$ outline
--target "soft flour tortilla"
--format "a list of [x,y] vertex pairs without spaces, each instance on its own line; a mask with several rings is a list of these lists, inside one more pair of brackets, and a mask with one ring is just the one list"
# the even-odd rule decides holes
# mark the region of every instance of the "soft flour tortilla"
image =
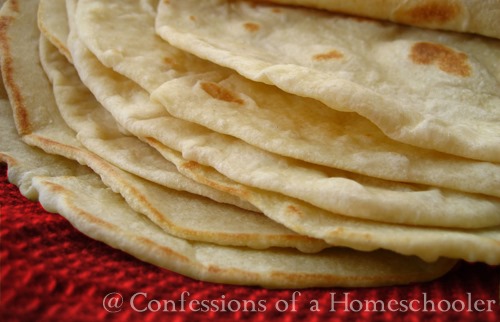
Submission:
[[[175,149],[171,149],[151,137],[158,136],[174,145],[185,139],[179,133],[186,135],[189,139],[184,144],[193,144],[197,139],[192,132],[193,127],[187,127],[185,122],[170,118],[161,109],[150,103],[147,97],[135,84],[107,70],[96,60],[73,34],[70,38],[70,48],[81,75],[91,89],[117,119],[133,133],[141,137],[154,146],[168,159],[176,164],[180,171],[203,183],[239,196],[248,200],[271,218],[304,235],[317,236],[335,245],[342,245],[364,250],[372,250],[381,247],[393,250],[405,254],[414,254],[428,260],[434,260],[442,256],[461,258],[473,261],[485,261],[492,264],[500,262],[499,236],[498,227],[489,229],[469,231],[421,228],[407,226],[387,225],[366,221],[351,219],[327,212],[282,195],[248,187],[232,182],[209,167],[204,167],[191,161],[186,161]],[[210,135],[204,142],[213,142],[215,135]],[[203,133],[199,127],[195,133]],[[155,126],[162,130],[156,132]],[[232,144],[223,149],[232,148]],[[177,133],[168,130],[173,128]]]
[[396,22],[426,28],[475,33],[500,39],[500,1],[496,0],[488,1],[466,0],[408,0],[404,1],[398,0],[362,0],[354,1],[332,0],[256,0],[259,1],[302,6],[323,9],[331,11]]
[[388,224],[351,218],[330,213],[295,199],[279,194],[261,190],[242,185],[230,180],[211,168],[186,160],[177,152],[165,146],[152,138],[147,141],[155,147],[168,159],[175,163],[182,173],[202,183],[239,196],[249,201],[264,212],[267,216],[300,234],[322,239],[332,245],[342,246],[367,251],[383,248],[407,255],[415,255],[427,261],[434,261],[441,257],[464,259],[471,262],[478,261],[494,265],[500,264],[500,226],[484,229],[471,230],[455,229],[448,229]]
[[[8,101],[3,93],[0,99],[0,131],[3,139],[0,144],[0,160],[9,163],[9,178],[16,184],[24,186],[24,192],[32,198],[39,198],[45,208],[62,214],[76,227],[86,234],[154,264],[179,272],[192,277],[215,282],[264,285],[270,287],[303,287],[336,285],[345,286],[362,286],[407,283],[431,279],[443,274],[453,266],[453,261],[443,260],[430,265],[411,257],[403,257],[386,252],[362,253],[340,248],[313,255],[305,255],[293,250],[254,251],[249,249],[224,247],[201,243],[189,242],[169,236],[142,216],[132,211],[118,195],[111,192],[88,168],[58,156],[50,155],[22,143],[17,135]],[[2,67],[12,100],[17,104],[16,90],[11,87],[16,84],[10,74],[13,64],[3,51]],[[12,22],[9,10],[3,10],[0,20],[6,26]],[[6,39],[2,29],[2,42]],[[36,6],[34,1],[28,5]]]
[[[314,252],[326,247],[325,243],[297,235],[259,214],[212,202],[196,196],[172,192],[149,182],[115,171],[119,176],[116,180],[126,187],[116,188],[134,207],[150,217],[161,227],[172,234],[194,240],[208,241],[218,244],[248,246],[257,248],[278,247],[296,247],[307,252]],[[148,169],[139,165],[145,162],[158,161],[156,169],[164,179],[160,181],[165,186],[178,190],[183,190],[238,204],[235,198],[231,199],[223,193],[192,181],[181,175],[171,163],[161,170],[161,165],[168,162],[148,146],[134,138],[121,135],[113,125],[115,121],[97,104],[82,85],[74,83],[79,81],[71,66],[52,48],[52,62],[45,62],[44,66],[55,64],[58,68],[50,71],[55,88],[57,102],[66,119],[79,130],[77,137],[94,151],[138,172],[141,176],[148,177]],[[127,156],[132,153],[140,153],[141,158],[135,159]],[[249,205],[239,202],[240,205],[255,209]],[[46,44],[42,48],[49,50],[50,45]],[[136,161],[135,165],[125,163]],[[110,174],[103,174],[106,179]],[[100,169],[99,174],[106,170]]]
[[[85,206],[87,207],[92,206],[90,202],[86,201],[84,202],[86,202]],[[78,189],[80,192],[83,191],[87,192],[84,188],[82,189]],[[279,263],[285,265],[288,263]],[[88,193],[88,195],[92,195],[94,194]],[[11,88],[13,84],[10,84],[11,86]],[[308,260],[310,258],[305,259]],[[61,192],[60,189],[59,192]],[[12,93],[12,88],[11,90]],[[303,260],[304,260],[304,259],[300,259]],[[109,191],[108,189],[107,191]],[[252,264],[251,262],[250,264]],[[274,206],[274,203],[273,204]],[[248,254],[247,255],[248,257]]]
[[446,227],[476,228],[496,226],[500,224],[499,210],[500,204],[499,199],[424,186],[412,185],[379,180],[333,169],[320,168],[299,161],[277,156],[255,148],[236,139],[210,131],[200,126],[171,117],[162,106],[149,100],[149,94],[140,88],[133,82],[104,67],[87,49],[78,38],[69,36],[69,47],[81,79],[103,105],[123,127],[140,138],[154,138],[174,150],[182,152],[183,157],[210,166],[235,181],[251,186],[280,193],[303,200],[321,208],[344,215],[387,222]]
[[500,163],[500,98],[498,87],[500,76],[500,40],[461,34],[406,27],[394,24],[369,21],[359,21],[353,18],[309,9],[254,4],[246,1],[232,1],[210,0],[201,2],[194,0],[160,1],[157,18],[157,32],[172,45],[224,66],[232,68],[249,79],[277,86],[287,92],[316,99],[336,110],[358,113],[374,123],[390,138],[408,144],[474,159]]
[[154,34],[154,1],[82,1],[78,4],[76,17],[74,21],[81,39],[103,64],[135,81],[148,91],[153,93],[152,97],[162,103],[173,116],[203,125],[215,131],[237,137],[264,150],[313,163],[395,181],[420,183],[469,192],[500,196],[500,165],[470,160],[428,150],[416,148],[390,140],[372,123],[354,113],[337,112],[315,100],[302,98],[284,92],[274,87],[250,81],[228,70],[196,58],[169,45]]
[[175,79],[166,83],[152,93],[152,98],[163,104],[173,116],[205,126],[217,132],[237,137],[262,149],[282,155],[314,163],[389,180],[417,183],[500,197],[500,165],[461,158],[430,150],[416,148],[392,141],[384,135],[370,122],[354,113],[344,113],[331,110],[316,101],[291,95],[272,95],[277,92],[275,88],[268,85],[258,84],[235,75],[228,76],[221,73],[211,73]]
[[0,99],[0,162],[7,162],[9,166],[9,180],[22,188],[23,194],[33,199],[39,199],[43,207],[49,211],[60,213],[79,230],[90,237],[122,250],[142,260],[194,278],[213,282],[250,285],[260,285],[273,288],[287,288],[344,286],[348,287],[390,285],[431,280],[444,274],[453,267],[455,261],[443,259],[433,263],[426,263],[414,257],[406,257],[383,251],[368,253],[341,248],[332,249],[316,254],[304,254],[290,249],[258,251],[246,248],[232,248],[197,242],[190,242],[170,236],[143,216],[132,210],[119,195],[112,192],[88,168],[69,160],[42,152],[21,142],[13,125],[12,115],[7,98],[2,95]]
[[[249,188],[233,183],[206,167],[185,160],[175,151],[171,150],[149,138],[150,143],[160,150],[167,159],[171,160],[186,174],[210,186],[236,194],[249,200],[272,218],[282,222],[305,235],[314,235],[324,239],[333,245],[341,245],[363,250],[374,250],[382,247],[407,255],[416,255],[428,261],[433,261],[443,256],[466,259],[470,261],[483,261],[493,264],[500,262],[500,254],[498,244],[500,237],[498,229],[489,229],[467,232],[377,224],[333,215],[286,197]],[[81,106],[70,109],[71,102],[79,101],[90,95],[80,82],[70,67],[55,52],[49,55],[55,65],[51,72],[58,97],[63,99],[58,102],[61,110],[75,127],[80,128],[79,141],[87,142],[88,135],[93,138],[94,134],[103,133],[108,134],[94,137],[102,144],[108,139],[118,137],[117,130],[109,131],[114,122],[101,107],[96,106],[95,102],[89,106]],[[79,100],[70,99],[76,89],[78,93]],[[106,144],[113,151],[113,145],[119,145],[111,141]],[[78,112],[89,117],[85,122],[86,117],[78,117]],[[94,133],[93,128],[102,128]],[[105,120],[103,125],[99,120]]]
[[[4,10],[3,22],[8,20],[6,28],[2,29],[2,71],[6,80],[6,86],[10,96],[19,132],[26,143],[40,148],[50,153],[58,154],[86,165],[99,174],[104,182],[114,191],[119,192],[134,210],[144,214],[159,226],[168,232],[184,238],[221,244],[262,248],[277,246],[284,247],[296,247],[305,251],[317,251],[327,246],[324,242],[296,234],[261,215],[229,205],[221,204],[199,196],[166,188],[152,183],[119,169],[87,150],[77,141],[75,133],[67,126],[58,111],[51,87],[39,63],[38,54],[38,32],[36,26],[36,2],[20,4],[19,12]],[[71,98],[76,102],[83,98],[78,95]],[[19,53],[20,48],[27,51]]]
[[217,201],[235,205],[239,207],[251,210],[257,209],[239,199],[197,183],[179,174],[174,165],[166,160],[156,151],[135,137],[123,133],[123,129],[118,127],[115,121],[108,112],[103,109],[88,90],[81,82],[73,66],[66,61],[57,50],[45,37],[40,37],[40,56],[41,62],[54,88],[54,95],[59,110],[63,118],[71,129],[75,131],[79,141],[87,148],[101,157],[120,168],[150,181],[176,190],[185,191],[204,196]]
[[[48,177],[52,176],[56,173],[60,176],[85,176],[92,175],[93,172],[87,167],[55,155],[50,155],[35,147],[28,146],[21,141],[15,128],[12,113],[11,106],[4,87],[3,78],[0,78],[0,134],[2,138],[0,141],[0,162],[8,164],[8,178],[10,182],[18,186],[22,195],[31,200],[37,200],[39,197],[38,191],[32,186],[32,181],[34,177]],[[4,21],[4,17],[0,17],[0,21]]]

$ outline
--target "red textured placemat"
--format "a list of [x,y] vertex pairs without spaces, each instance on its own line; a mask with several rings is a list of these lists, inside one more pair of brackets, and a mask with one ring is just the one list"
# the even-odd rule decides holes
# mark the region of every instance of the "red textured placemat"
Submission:
[[[150,321],[154,320],[187,321],[211,319],[217,321],[233,321],[237,319],[260,321],[330,321],[361,320],[382,321],[395,320],[416,321],[426,320],[443,321],[500,321],[500,268],[479,264],[462,263],[450,273],[437,281],[409,286],[359,289],[334,288],[298,290],[295,294],[296,301],[292,301],[294,290],[269,290],[256,287],[245,287],[222,285],[196,281],[140,261],[120,251],[113,249],[78,232],[61,216],[44,211],[38,203],[29,201],[22,197],[17,188],[7,182],[5,165],[0,165],[0,172],[0,260],[1,266],[0,321]],[[119,312],[109,313],[102,305],[119,303],[120,295],[124,302],[120,308],[107,308]]]

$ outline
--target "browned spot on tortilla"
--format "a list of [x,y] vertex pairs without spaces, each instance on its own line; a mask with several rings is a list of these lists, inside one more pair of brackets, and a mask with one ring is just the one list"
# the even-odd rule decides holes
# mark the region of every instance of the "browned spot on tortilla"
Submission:
[[245,29],[250,32],[255,32],[259,30],[261,26],[255,23],[248,22],[243,24]]
[[10,9],[15,12],[19,12],[20,11],[19,8],[19,4],[17,0],[11,0],[10,3]]
[[189,19],[192,21],[196,21],[196,16],[191,15],[190,17],[189,15]]
[[185,72],[187,71],[185,66],[174,56],[165,56],[164,55],[163,60],[164,65],[162,71],[167,72],[171,70],[175,70],[181,72]]
[[169,3],[170,5],[170,0],[163,0],[163,3],[168,5]]
[[272,12],[275,13],[280,13],[283,11],[279,8],[272,8]]
[[439,24],[444,24],[456,18],[461,13],[461,6],[456,3],[449,3],[445,1],[440,1],[433,0],[429,1],[425,1],[411,8],[403,10],[397,13],[395,19],[398,21],[406,22],[416,24],[426,24],[430,23]]
[[425,42],[418,42],[412,46],[410,54],[410,59],[417,64],[427,65],[436,64],[439,69],[447,73],[458,76],[465,77],[470,76],[471,72],[471,68],[468,62],[468,58],[466,54],[456,51],[441,44]]
[[189,161],[184,163],[183,162],[182,167],[190,170],[195,169],[200,167],[198,163],[193,161]]
[[339,59],[343,57],[344,55],[340,52],[336,50],[333,50],[328,52],[314,55],[313,58],[313,59],[317,61],[321,61],[333,59]]
[[302,211],[296,206],[294,205],[288,205],[286,209],[287,212],[292,214],[295,215],[302,217],[303,215]]
[[212,265],[211,265],[207,267],[207,271],[211,273],[218,274],[224,271],[224,270],[216,266]]
[[31,132],[31,128],[23,95],[14,78],[14,71],[13,60],[10,45],[10,40],[7,34],[9,25],[14,18],[5,16],[0,18],[0,44],[2,51],[2,73],[4,77],[5,86],[9,94],[9,96],[13,109],[14,117],[18,133],[21,135],[27,134]]
[[175,64],[175,61],[172,57],[166,56],[165,55],[164,59],[163,59],[166,64],[173,65]]
[[163,59],[164,63],[168,65],[170,67],[174,69],[176,69],[176,68],[178,65],[175,59],[169,56],[165,56]]
[[201,85],[202,89],[208,94],[214,98],[220,100],[239,104],[243,104],[244,102],[243,100],[237,97],[234,93],[229,90],[219,86],[218,84],[211,82],[202,82]]

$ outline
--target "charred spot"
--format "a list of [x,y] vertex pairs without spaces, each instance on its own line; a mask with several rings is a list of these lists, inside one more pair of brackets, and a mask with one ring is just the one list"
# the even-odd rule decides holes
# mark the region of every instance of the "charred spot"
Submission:
[[165,59],[163,59],[166,64],[173,65],[175,62],[171,57],[167,56],[165,57],[163,58]]
[[470,66],[468,63],[468,56],[463,53],[454,51],[454,50],[441,44],[426,42],[418,42],[413,45],[410,52],[410,58],[415,64],[428,65],[435,64],[440,70],[453,75],[464,77],[470,76],[471,72]]
[[244,23],[243,25],[246,30],[250,32],[256,32],[260,29],[260,25],[250,22],[246,22],[248,23]]
[[313,56],[313,60],[320,61],[335,59],[340,59],[344,57],[344,55],[340,52],[336,50],[333,50],[325,53],[317,54]]
[[287,212],[292,214],[294,215],[303,216],[303,214],[302,212],[297,206],[293,205],[288,205],[286,209]]
[[194,169],[199,168],[199,164],[197,162],[191,161],[189,161],[182,164],[182,166],[183,168],[191,170]]
[[244,103],[244,101],[236,96],[234,93],[229,90],[222,87],[215,83],[211,82],[202,82],[201,84],[201,88],[208,94],[214,98],[220,100],[233,103],[242,104]]
[[428,23],[443,24],[448,22],[454,19],[459,15],[461,8],[458,4],[452,4],[440,1],[434,1],[428,1],[408,9],[404,10],[400,12],[396,15],[396,19],[407,22],[417,24]]
[[19,6],[19,2],[16,0],[11,0],[10,3],[10,9],[15,12],[19,12],[20,11]]
[[169,56],[165,56],[163,59],[163,62],[167,65],[173,68],[175,68],[177,65],[177,63],[175,59]]

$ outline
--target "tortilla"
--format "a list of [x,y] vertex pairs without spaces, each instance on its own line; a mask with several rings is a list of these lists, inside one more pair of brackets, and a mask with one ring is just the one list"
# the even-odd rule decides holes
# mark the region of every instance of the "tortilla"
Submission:
[[175,164],[183,174],[205,184],[242,197],[250,202],[272,219],[301,234],[324,240],[332,245],[343,246],[360,250],[369,251],[381,248],[391,250],[401,254],[410,255],[415,255],[427,261],[434,261],[441,257],[458,258],[473,262],[478,261],[485,262],[496,266],[500,261],[500,226],[473,230],[453,229],[387,224],[371,221],[355,219],[330,213],[295,199],[278,194],[242,185],[230,180],[211,168],[186,160],[177,152],[168,148],[154,139],[148,139],[149,143]]
[[395,24],[361,21],[349,17],[308,9],[254,4],[244,1],[177,1],[159,2],[156,27],[158,33],[172,45],[220,65],[231,68],[251,80],[273,85],[294,94],[315,99],[338,111],[355,112],[371,121],[387,136],[394,140],[411,145],[477,160],[500,163],[500,97],[498,93],[500,48],[500,40],[469,35],[407,27]]
[[364,17],[391,21],[426,28],[475,33],[500,39],[500,1],[496,0],[490,1],[437,0],[411,0],[407,1],[391,0],[375,1],[371,0],[363,1],[319,0],[256,0],[263,2],[269,2],[302,6],[323,9],[335,12],[357,15]]
[[[0,161],[9,163],[9,179],[22,187],[33,198],[39,198],[41,203],[47,210],[60,213],[82,232],[144,260],[198,279],[216,282],[274,287],[353,286],[370,286],[406,283],[431,279],[440,276],[453,267],[454,261],[444,259],[432,264],[422,262],[414,257],[405,257],[384,251],[368,253],[341,248],[332,249],[311,255],[288,249],[275,249],[260,251],[242,247],[226,247],[198,242],[190,242],[170,236],[143,216],[130,208],[122,197],[112,191],[88,168],[59,156],[49,155],[36,148],[27,146],[21,139],[72,157],[78,156],[80,161],[93,161],[79,145],[73,146],[59,140],[70,134],[61,123],[53,123],[60,119],[55,110],[44,105],[51,102],[39,101],[41,116],[50,115],[52,119],[34,118],[30,107],[32,95],[51,97],[47,92],[29,91],[30,81],[18,74],[16,69],[23,60],[11,53],[19,47],[19,40],[32,40],[27,43],[21,42],[24,47],[33,45],[37,33],[25,33],[32,28],[29,22],[38,1],[20,3],[10,1],[0,13],[2,49],[1,67],[12,105],[12,111],[3,91],[0,100],[0,131],[3,139],[0,144]],[[34,68],[32,76],[40,76],[40,68]],[[25,67],[33,67],[33,52],[27,56],[32,63]],[[40,82],[41,88],[49,88],[44,81]],[[45,122],[52,123],[53,127],[43,127]],[[13,124],[17,117],[17,129]],[[23,129],[22,136],[16,132]],[[25,37],[8,37],[14,35]]]
[[239,76],[214,72],[180,78],[165,83],[152,93],[152,98],[166,107],[170,114],[181,119],[199,124],[217,132],[233,136],[264,150],[281,155],[321,165],[388,180],[429,185],[462,191],[500,197],[500,164],[483,162],[457,157],[434,151],[416,148],[390,140],[371,123],[354,113],[344,113],[331,110],[316,101],[286,94],[276,93],[276,88],[247,80]]
[[[70,37],[68,46],[72,54],[76,68],[83,82],[121,125],[136,136],[142,138],[153,138],[172,149],[181,152],[184,158],[212,167],[234,181],[261,189],[276,192],[305,201],[331,212],[354,217],[386,222],[445,227],[475,228],[496,226],[500,224],[498,199],[464,193],[427,186],[411,185],[380,180],[334,169],[317,167],[295,160],[278,156],[253,147],[234,138],[210,131],[200,126],[171,117],[162,106],[149,100],[149,94],[140,88],[133,82],[104,67],[88,50],[77,37]],[[126,8],[126,2],[119,1]]]
[[58,156],[46,154],[42,150],[28,146],[19,140],[8,101],[3,95],[0,99],[0,133],[3,139],[0,143],[0,161],[9,164],[9,180],[20,187],[23,194],[32,199],[39,199],[43,207],[49,211],[59,213],[81,232],[112,247],[122,250],[146,262],[195,278],[211,282],[250,285],[259,285],[272,288],[345,286],[349,287],[403,284],[434,279],[444,274],[453,267],[454,261],[443,259],[433,263],[426,263],[414,257],[405,257],[384,251],[368,253],[339,248],[329,250],[316,254],[306,254],[289,249],[260,251],[247,248],[225,247],[206,243],[190,242],[170,236],[142,215],[132,210],[119,195],[110,191],[90,169],[75,162]]
[[[497,227],[482,230],[462,231],[390,225],[351,219],[326,212],[278,194],[251,188],[232,182],[212,169],[186,160],[177,152],[150,137],[154,135],[176,135],[167,130],[179,121],[163,116],[149,120],[142,118],[140,122],[134,121],[136,110],[135,104],[140,107],[143,115],[159,115],[160,111],[148,104],[147,95],[141,94],[136,85],[105,70],[75,37],[70,37],[70,47],[82,76],[99,98],[118,120],[130,126],[128,129],[145,140],[156,148],[169,160],[175,163],[181,172],[203,183],[239,196],[249,201],[260,209],[268,216],[293,230],[309,236],[318,236],[332,244],[346,246],[364,250],[372,250],[381,247],[393,250],[405,254],[414,254],[428,260],[434,260],[441,256],[445,256],[497,263],[500,259],[498,248],[499,231]],[[186,134],[186,128],[179,125],[172,128]],[[157,134],[153,134],[154,125],[163,124]],[[123,113],[124,108],[129,112]],[[128,101],[132,97],[132,102]]]
[[[112,190],[120,193],[134,210],[147,216],[156,224],[169,233],[188,239],[237,246],[247,246],[257,248],[280,247],[296,247],[307,252],[315,252],[327,246],[325,242],[299,235],[256,213],[229,205],[218,203],[203,197],[184,192],[174,190],[152,183],[119,169],[88,150],[77,140],[76,135],[66,124],[58,111],[56,102],[51,88],[38,59],[38,41],[39,34],[36,27],[36,4],[22,4],[21,13],[6,11],[2,19],[8,22],[6,28],[2,29],[2,70],[6,80],[6,86],[10,96],[16,98],[11,101],[19,132],[24,142],[42,149],[47,152],[60,155],[86,165],[100,175],[102,179]],[[66,99],[77,105],[85,99],[85,95],[79,97],[61,75],[52,75],[52,79],[57,80],[59,86],[69,86],[65,91]],[[72,73],[67,69],[60,69],[61,73]],[[171,182],[171,186],[182,186],[176,182]],[[63,63],[64,59],[60,55],[58,63]],[[26,51],[21,54],[17,51],[22,48]],[[31,71],[28,75],[20,71]]]
[[[308,162],[393,181],[410,182],[442,187],[469,192],[500,196],[500,165],[456,157],[428,150],[416,148],[390,140],[370,122],[354,113],[337,112],[314,100],[301,98],[281,91],[272,86],[267,86],[247,80],[219,66],[202,61],[170,46],[155,35],[154,26],[154,12],[142,2],[130,1],[107,1],[103,2],[81,1],[78,6],[75,24],[79,37],[103,64],[135,81],[152,94],[152,98],[164,105],[172,116],[202,125],[220,133],[231,135],[266,151]],[[219,97],[217,93],[226,94]]]
[[235,205],[239,207],[255,211],[255,208],[239,199],[197,183],[179,174],[174,165],[164,159],[155,150],[131,135],[121,128],[117,126],[114,120],[99,104],[88,90],[81,82],[72,65],[68,63],[45,37],[40,38],[40,50],[41,62],[54,88],[54,95],[58,108],[63,118],[70,128],[75,131],[79,141],[87,148],[116,166],[147,180],[176,190],[185,191],[204,196],[217,201]]
[[[187,175],[203,183],[238,195],[247,199],[266,213],[270,217],[308,236],[316,235],[334,245],[340,245],[362,250],[374,250],[380,247],[408,255],[416,255],[428,261],[433,261],[443,256],[466,259],[472,261],[485,261],[489,263],[496,263],[500,261],[500,255],[497,249],[499,239],[498,228],[464,232],[413,227],[406,227],[361,221],[333,215],[306,205],[290,198],[253,189],[231,182],[214,171],[183,159],[179,154],[149,139],[148,142],[158,148],[167,159],[172,161]],[[116,148],[113,140],[107,143],[107,139],[116,138],[118,131],[109,131],[114,122],[105,111],[94,103],[89,106],[81,106],[70,108],[72,102],[79,102],[90,95],[70,68],[59,55],[53,53],[45,56],[51,57],[53,67],[49,73],[56,88],[56,98],[64,98],[58,102],[60,109],[71,124],[80,129],[79,140],[85,143],[89,135],[106,146],[110,151]],[[48,62],[42,59],[43,65],[49,70]],[[41,49],[48,50],[46,43]],[[101,130],[93,132],[94,127]],[[128,146],[134,151],[133,145]],[[104,132],[107,135],[97,135]]]

